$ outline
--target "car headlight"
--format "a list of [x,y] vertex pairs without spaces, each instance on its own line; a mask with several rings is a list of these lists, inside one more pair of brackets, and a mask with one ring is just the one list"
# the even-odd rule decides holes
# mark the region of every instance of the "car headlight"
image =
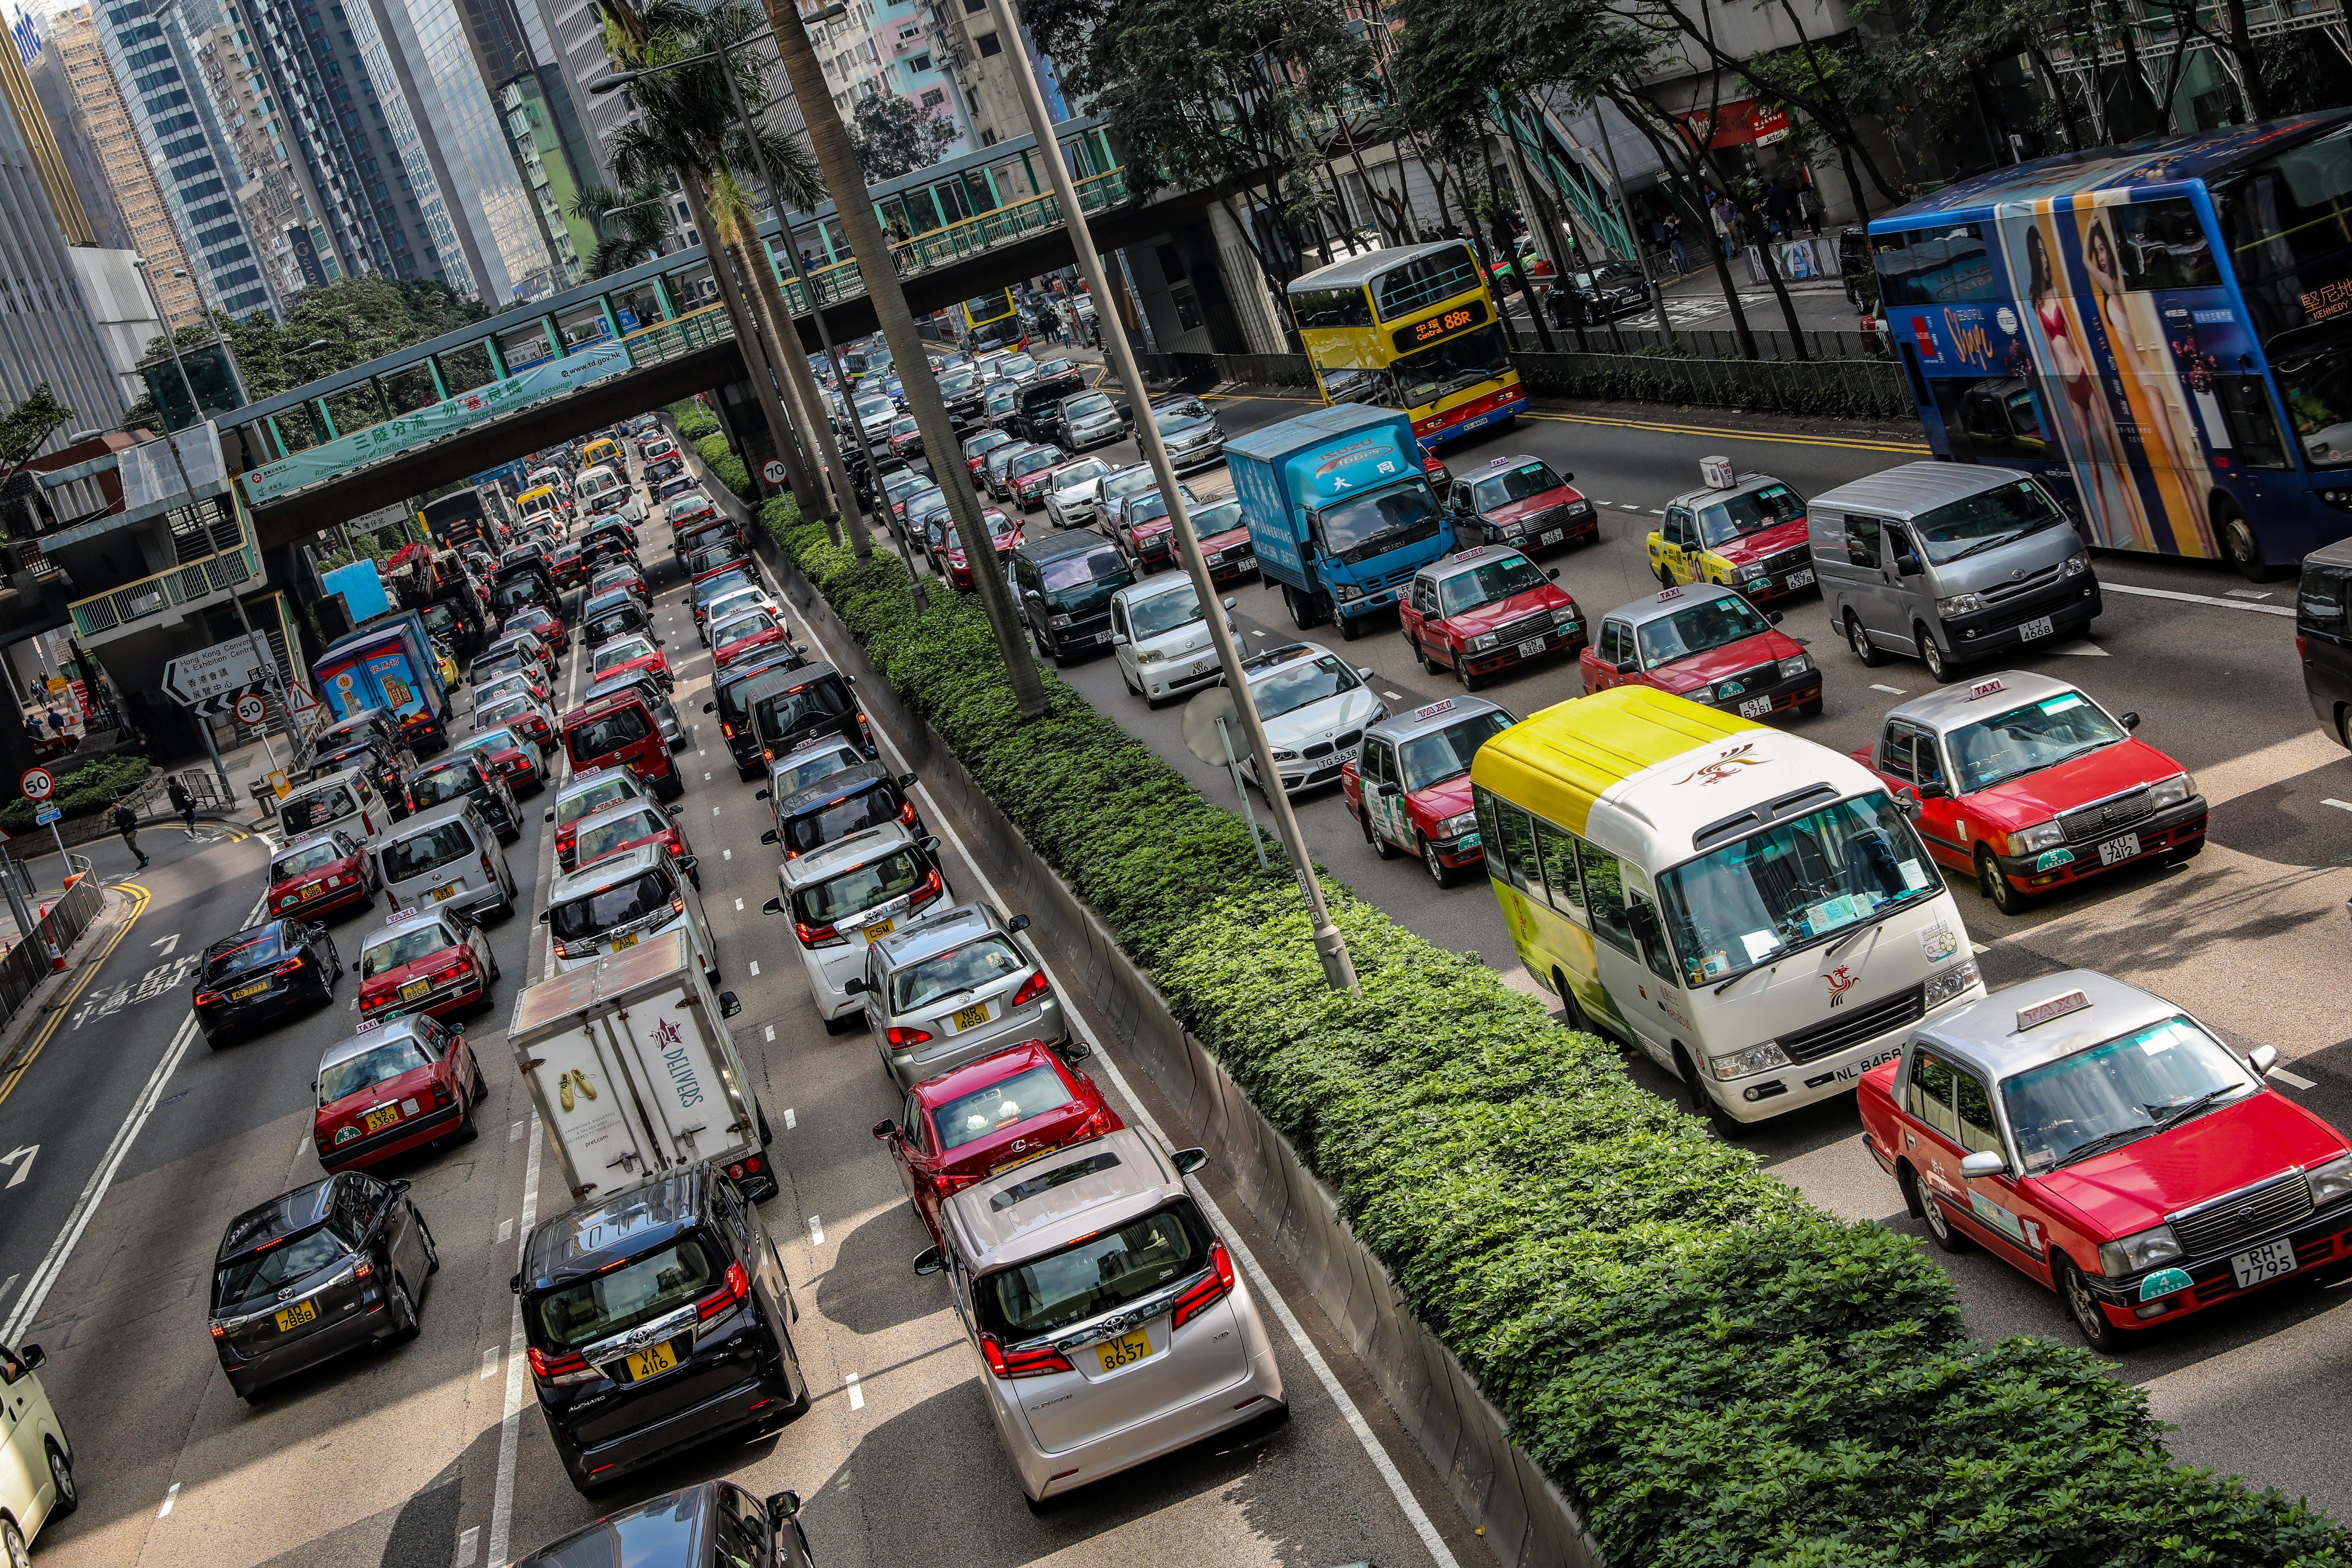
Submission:
[[2184,1257],[2182,1249],[2168,1226],[2159,1226],[2101,1246],[2098,1252],[2103,1273],[2111,1278],[2128,1276]]
[[[1476,819],[1475,812],[1462,814],[1444,819],[1437,825],[1437,836],[1441,837],[1456,837],[1476,830]],[[2352,1172],[2352,1157],[2347,1157],[2347,1172]]]
[[2007,835],[2011,855],[2033,854],[2063,846],[2065,839],[2065,830],[2062,825],[2053,821],[2033,826]]
[[1156,648],[1142,650],[1137,655],[1139,664],[1147,665],[1162,662],[1166,657],[1165,651]]
[[1572,626],[1577,623],[1578,612],[1574,605],[1555,606],[1552,613],[1555,626]]
[[1490,649],[1496,646],[1498,640],[1498,634],[1490,633],[1474,636],[1466,645],[1470,652],[1480,652]]
[[1291,762],[1297,760],[1297,754],[1295,751],[1277,749],[1271,752],[1271,759],[1276,763]]
[[1208,552],[1204,559],[1206,564],[1213,566],[1216,564],[1223,563],[1225,557],[1223,552]]
[[2149,790],[2150,804],[2158,810],[2183,804],[2194,795],[2193,778],[2185,772],[2152,784]]
[[1761,563],[1752,563],[1738,566],[1735,575],[1737,580],[1744,582],[1760,580],[1769,574]]
[[1790,1066],[1790,1058],[1778,1042],[1769,1042],[1722,1057],[1709,1057],[1707,1064],[1711,1074],[1719,1080],[1728,1080]]
[[1567,508],[1567,516],[1573,519],[1579,519],[1590,515],[1593,510],[1590,502],[1579,501]]
[[1049,617],[1049,626],[1054,629],[1068,629],[1074,623],[1074,618],[1066,615],[1055,615]]
[[2069,577],[2079,575],[2090,570],[2090,563],[2086,553],[2078,552],[2066,560],[2063,563],[2063,575]]
[[1964,593],[1936,601],[1939,616],[1949,617],[1976,613],[1985,608],[1985,601],[1979,594]]
[[1923,1005],[1931,1009],[1959,995],[1979,983],[1980,977],[1978,964],[1973,959],[1930,975],[1924,985]]
[[1780,678],[1784,679],[1795,679],[1809,672],[1811,668],[1808,656],[1799,655],[1780,661],[1779,668]]
[[2347,1154],[2306,1173],[2315,1206],[2324,1206],[2352,1194],[2352,1154]]
[[1363,591],[1355,585],[1344,584],[1334,584],[1333,591],[1335,598],[1340,602],[1349,602],[1361,597]]

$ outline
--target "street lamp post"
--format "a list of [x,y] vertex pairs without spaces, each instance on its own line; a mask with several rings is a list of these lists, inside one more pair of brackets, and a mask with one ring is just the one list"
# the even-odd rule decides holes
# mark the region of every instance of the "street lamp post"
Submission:
[[1110,295],[1103,263],[1088,230],[1034,73],[1027,66],[1017,0],[988,0],[1000,35],[1020,63],[1010,74],[1017,82],[1042,162],[1045,165],[1079,267],[1096,302],[1103,345],[1137,414],[1136,437],[1167,504],[1178,552],[1192,582],[1258,778],[1312,921],[1315,944],[1328,984],[1335,990],[1354,991],[1359,987],[1346,938],[1332,921],[1297,818],[1273,760],[1262,721],[1250,697],[1242,652],[1220,605],[1171,460],[1152,415],[1149,398],[1123,321],[1108,308]]

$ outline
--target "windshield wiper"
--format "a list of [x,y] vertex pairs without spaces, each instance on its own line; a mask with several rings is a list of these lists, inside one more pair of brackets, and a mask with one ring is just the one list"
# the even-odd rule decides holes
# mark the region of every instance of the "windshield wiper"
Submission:
[[[2168,1128],[2190,1119],[2242,1086],[2224,1085],[2190,1099],[2177,1107],[2142,1106],[2147,1112],[2157,1119],[2158,1127]],[[2169,1110],[2171,1114],[2159,1116],[2158,1111]]]
[[2011,533],[1981,540],[1963,549],[1938,564],[1949,564],[1987,550],[2012,542],[2023,534]]
[[2152,1121],[2144,1125],[2118,1129],[2100,1135],[2077,1145],[2051,1168],[2057,1169],[2134,1141],[2160,1130],[2160,1125]]

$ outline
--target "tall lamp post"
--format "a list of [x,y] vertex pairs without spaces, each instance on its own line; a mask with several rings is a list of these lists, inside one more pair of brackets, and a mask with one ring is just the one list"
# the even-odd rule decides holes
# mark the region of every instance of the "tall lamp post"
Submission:
[[1111,296],[1101,258],[1091,237],[1034,70],[1028,68],[1017,0],[988,0],[1001,36],[1017,61],[1013,70],[1034,136],[1061,211],[1066,233],[1096,306],[1103,343],[1131,405],[1137,410],[1136,437],[1167,504],[1179,554],[1196,591],[1259,781],[1313,922],[1314,942],[1328,984],[1337,991],[1359,989],[1346,938],[1332,921],[1290,801],[1280,782],[1262,721],[1250,695],[1241,650],[1218,601],[1178,479],[1150,409],[1150,399],[1122,320],[1108,307]]

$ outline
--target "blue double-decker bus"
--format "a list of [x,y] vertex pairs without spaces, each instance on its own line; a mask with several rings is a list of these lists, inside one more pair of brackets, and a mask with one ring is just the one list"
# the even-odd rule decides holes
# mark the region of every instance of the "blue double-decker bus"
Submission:
[[2278,577],[2316,547],[2352,534],[2352,109],[2040,160],[1976,176],[1873,221],[1869,229],[1885,315],[1933,449],[1942,458],[2011,466],[2036,474],[2070,502],[2091,543],[2111,549],[2227,560],[2254,581]]

